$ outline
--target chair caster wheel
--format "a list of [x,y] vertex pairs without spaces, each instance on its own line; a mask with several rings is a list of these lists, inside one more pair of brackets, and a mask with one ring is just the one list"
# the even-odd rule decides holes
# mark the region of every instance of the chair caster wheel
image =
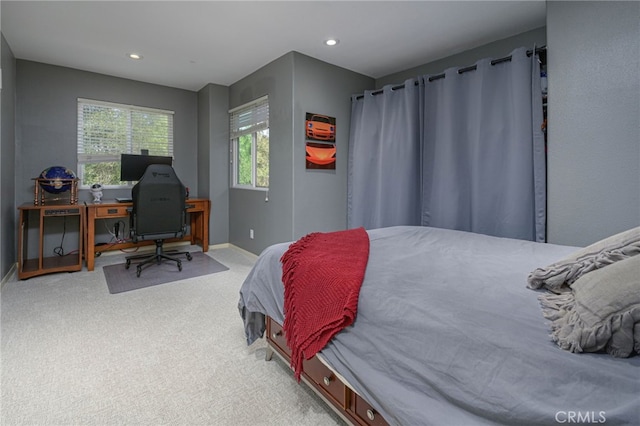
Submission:
[[186,256],[188,261],[191,261],[193,257],[192,256],[190,253],[187,253]]
[[182,271],[182,263],[180,262],[178,262],[178,265],[177,263],[179,271]]
[[131,261],[129,260],[127,260],[126,263],[125,268],[128,269],[129,269],[130,265],[131,265]]
[[139,266],[138,265],[136,273],[137,277],[140,277],[142,270],[143,269]]

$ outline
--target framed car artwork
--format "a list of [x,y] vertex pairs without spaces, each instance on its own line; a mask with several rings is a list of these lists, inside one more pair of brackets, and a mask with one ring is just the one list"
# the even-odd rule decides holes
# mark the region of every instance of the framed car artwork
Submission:
[[305,124],[305,147],[306,169],[330,169],[335,170],[336,160],[336,148],[335,144],[336,134],[336,118],[325,115],[307,112]]

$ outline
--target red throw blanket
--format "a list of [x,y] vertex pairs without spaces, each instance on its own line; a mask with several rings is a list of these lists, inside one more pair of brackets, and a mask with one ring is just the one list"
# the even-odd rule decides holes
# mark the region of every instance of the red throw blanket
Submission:
[[332,337],[345,327],[353,323],[356,315],[359,294],[369,256],[369,239],[364,227],[350,230],[327,233],[312,233],[293,243],[281,258],[283,270],[285,320],[283,325],[288,347],[292,350],[291,366],[295,373],[296,380],[300,380],[303,358],[310,359],[327,344]]

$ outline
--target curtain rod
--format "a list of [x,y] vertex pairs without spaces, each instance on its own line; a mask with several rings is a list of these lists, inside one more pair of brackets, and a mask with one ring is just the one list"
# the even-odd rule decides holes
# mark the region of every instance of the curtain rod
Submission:
[[[512,57],[511,55],[505,57],[497,59],[491,61],[491,65],[495,65],[500,63],[505,62],[511,61]],[[477,69],[477,65],[473,65],[458,69],[458,75],[466,72],[473,71]],[[445,72],[437,75],[429,77],[428,80],[430,82],[440,79],[445,78]],[[535,49],[535,53],[539,54],[546,51],[546,46],[542,46]],[[401,89],[405,88],[405,84],[401,84],[392,87],[392,90]],[[383,93],[385,89],[381,89],[370,93],[374,96]],[[530,49],[525,53],[528,57],[532,55],[534,51]],[[363,95],[356,96],[356,100],[361,99],[365,96]],[[417,85],[420,83],[417,81],[413,84]]]

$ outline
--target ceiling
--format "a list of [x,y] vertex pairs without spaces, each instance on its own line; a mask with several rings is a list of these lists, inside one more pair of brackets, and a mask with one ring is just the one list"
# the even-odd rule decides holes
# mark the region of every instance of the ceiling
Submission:
[[[0,2],[1,30],[16,58],[62,66],[195,91],[210,83],[229,86],[291,50],[375,78],[382,77],[545,25],[546,1],[194,1],[4,1]],[[335,47],[324,46],[323,41],[332,37],[340,40]],[[139,52],[144,59],[135,61],[126,56],[131,52]]]

